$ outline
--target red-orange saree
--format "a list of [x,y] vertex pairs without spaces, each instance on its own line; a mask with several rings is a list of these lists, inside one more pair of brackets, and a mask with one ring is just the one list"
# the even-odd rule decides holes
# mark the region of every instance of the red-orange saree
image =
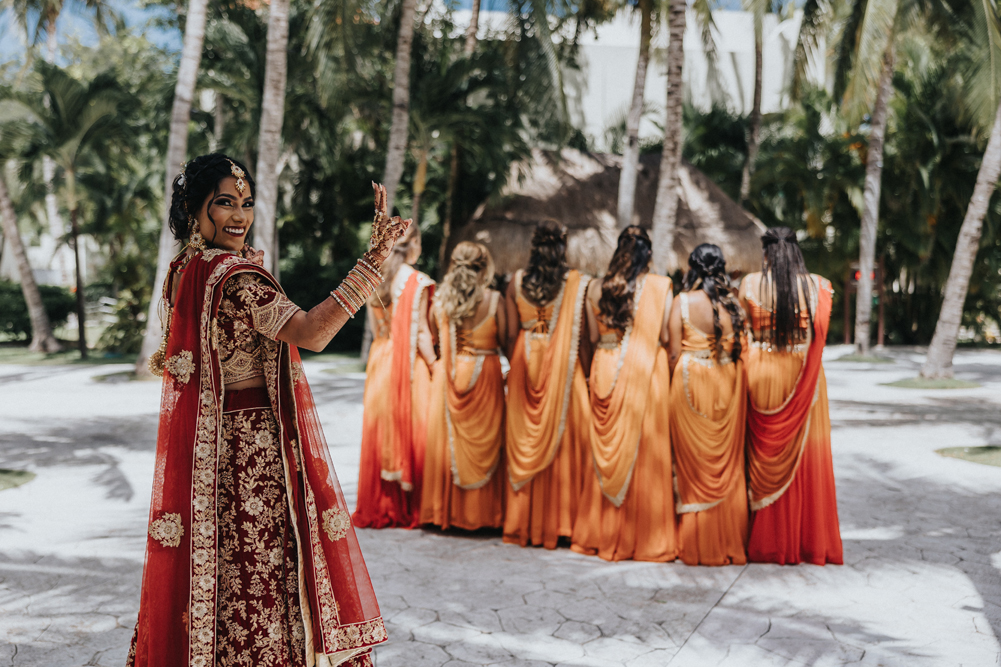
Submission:
[[[224,281],[238,272],[254,272],[281,290],[265,270],[235,255],[214,249],[192,257],[185,267],[176,296],[167,348],[148,539],[138,622],[128,664],[143,667],[211,667],[217,664],[218,615],[224,577],[220,554],[222,495],[221,463],[230,445],[223,433],[225,391],[214,327]],[[371,647],[388,639],[372,586],[327,449],[296,347],[271,340],[265,347],[264,365],[267,393],[276,424],[287,504],[297,552],[295,562],[306,654],[293,660],[308,666],[371,665]],[[269,628],[260,628],[265,639]]]

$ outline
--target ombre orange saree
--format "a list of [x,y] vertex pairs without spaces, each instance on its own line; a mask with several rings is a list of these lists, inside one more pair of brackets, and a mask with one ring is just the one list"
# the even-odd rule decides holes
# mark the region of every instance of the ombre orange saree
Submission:
[[431,380],[428,365],[418,352],[417,339],[422,317],[427,319],[435,282],[424,274],[404,264],[393,283],[401,285],[399,291],[394,290],[388,354],[389,370],[385,396],[372,395],[373,402],[366,404],[366,411],[373,410],[380,423],[374,427],[371,419],[367,422],[370,429],[378,428],[378,436],[370,439],[381,447],[377,450],[370,446],[363,448],[360,465],[358,499],[355,512],[352,517],[355,526],[376,528],[393,527],[413,528],[419,526],[421,493],[427,426],[427,411]]
[[[813,305],[813,326],[806,351],[773,350],[766,344],[755,344],[748,355],[748,421],[747,444],[748,495],[754,513],[748,551],[751,561],[786,564],[805,562],[818,564],[843,562],[831,452],[830,421],[822,359],[830,317],[833,291],[828,280],[816,278],[817,295]],[[752,329],[759,330],[764,327],[771,315],[750,296]]]
[[[225,280],[238,272],[255,272],[280,291],[272,277],[255,264],[223,251],[210,250],[190,258],[179,283],[167,347],[148,540],[139,615],[128,664],[143,667],[211,667],[218,664],[218,640],[226,632],[219,601],[232,592],[220,588],[226,579],[220,545],[224,529],[227,480],[220,478],[234,441],[224,428],[226,392],[222,382],[220,358],[216,348],[215,321]],[[279,449],[290,528],[294,534],[296,571],[281,578],[297,581],[300,619],[293,620],[304,628],[304,655],[293,657],[293,664],[321,667],[343,664],[371,665],[371,647],[388,639],[366,568],[328,452],[296,347],[270,340],[264,347],[267,414],[274,414],[272,427],[257,431],[257,446]],[[262,627],[260,641],[266,641],[270,629]],[[279,582],[261,581],[263,588]]]
[[591,365],[590,392],[590,449],[593,474],[586,474],[572,538],[572,550],[610,560],[630,559],[652,561],[673,560],[677,554],[676,528],[671,485],[671,456],[668,402],[670,379],[667,350],[660,344],[661,327],[672,296],[671,279],[647,274],[638,284],[635,296],[633,323],[623,332],[610,331],[598,320],[602,338]]

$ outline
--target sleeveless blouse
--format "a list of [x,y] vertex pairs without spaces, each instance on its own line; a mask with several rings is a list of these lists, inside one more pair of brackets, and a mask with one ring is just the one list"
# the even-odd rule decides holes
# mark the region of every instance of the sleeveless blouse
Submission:
[[226,281],[223,287],[214,333],[215,344],[219,352],[224,385],[264,376],[264,363],[261,335],[274,342],[283,327],[300,309],[291,300],[268,284],[257,273],[237,273]]
[[722,340],[722,354],[719,360],[715,360],[715,346],[716,340],[714,334],[708,334],[691,323],[689,315],[689,294],[683,291],[679,296],[683,330],[682,345],[682,354],[695,360],[699,363],[710,367],[717,363],[722,366],[733,362],[729,354],[733,350],[734,333],[727,334]]
[[487,314],[481,322],[470,328],[454,325],[454,354],[462,356],[485,356],[498,354],[499,350],[498,328],[496,314],[499,297],[499,292],[493,292],[490,296],[490,302]]

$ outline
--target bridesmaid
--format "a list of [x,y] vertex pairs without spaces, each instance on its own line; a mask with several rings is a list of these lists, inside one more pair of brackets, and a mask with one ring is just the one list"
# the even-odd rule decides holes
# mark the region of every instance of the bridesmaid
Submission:
[[680,558],[687,564],[720,565],[746,563],[745,547],[748,530],[748,511],[744,476],[745,378],[741,357],[744,320],[739,303],[730,286],[721,249],[714,245],[702,244],[691,253],[681,292],[674,300],[669,323],[672,374],[671,401],[673,411],[670,430],[674,457],[676,507],[679,517]]
[[590,439],[593,474],[586,473],[571,547],[574,551],[614,561],[622,560],[667,561],[677,557],[676,527],[670,486],[671,464],[668,401],[670,378],[667,349],[669,304],[672,293],[671,279],[648,273],[653,248],[647,231],[632,225],[622,232],[604,279],[592,281],[587,291],[586,312],[590,343],[597,346],[590,367]]
[[506,309],[498,306],[502,294],[488,287],[494,276],[494,264],[487,248],[480,243],[462,242],[452,252],[450,267],[439,288],[433,310],[432,331],[441,341],[441,371],[435,373],[432,381],[421,515],[421,523],[472,530],[486,527],[501,528],[503,520],[504,480],[503,454],[505,401],[504,380],[499,356],[506,330]]
[[428,317],[435,281],[413,267],[422,251],[419,227],[412,224],[383,267],[385,280],[368,304],[372,312],[373,342],[364,397],[363,435],[356,511],[351,517],[357,527],[416,527],[419,523],[431,372],[436,359]]
[[739,296],[750,317],[753,340],[747,359],[749,401],[748,458],[749,497],[754,514],[748,553],[751,561],[787,564],[806,562],[819,565],[843,562],[831,452],[830,427],[826,382],[821,359],[828,329],[833,291],[830,281],[808,273],[793,230],[781,227],[769,229],[763,237],[763,271],[745,277]]
[[553,220],[540,221],[534,233],[528,268],[515,273],[506,294],[509,359],[506,440],[508,484],[506,492],[506,513],[503,530],[505,542],[556,548],[560,537],[571,537],[580,494],[589,417],[587,383],[578,355],[584,300],[589,278],[568,267],[566,260],[566,228]]

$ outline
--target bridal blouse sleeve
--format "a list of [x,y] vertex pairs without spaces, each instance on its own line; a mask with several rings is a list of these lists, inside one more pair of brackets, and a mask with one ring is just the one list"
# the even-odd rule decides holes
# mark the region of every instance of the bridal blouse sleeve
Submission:
[[301,309],[258,273],[238,273],[229,279],[224,286],[220,310],[237,324],[237,328],[253,330],[272,340],[276,340],[279,333],[288,321]]

